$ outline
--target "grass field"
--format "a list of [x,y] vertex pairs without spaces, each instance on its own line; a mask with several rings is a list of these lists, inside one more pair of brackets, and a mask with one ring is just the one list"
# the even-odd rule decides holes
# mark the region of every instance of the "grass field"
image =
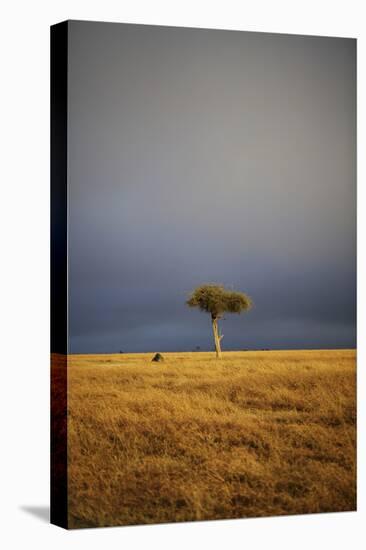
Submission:
[[355,389],[356,375],[354,350],[309,351],[225,352],[222,361],[217,361],[213,353],[164,353],[165,363],[151,363],[152,354],[76,355],[68,356],[68,456],[69,528],[231,518],[355,510],[356,504],[356,461],[355,452],[356,426]]

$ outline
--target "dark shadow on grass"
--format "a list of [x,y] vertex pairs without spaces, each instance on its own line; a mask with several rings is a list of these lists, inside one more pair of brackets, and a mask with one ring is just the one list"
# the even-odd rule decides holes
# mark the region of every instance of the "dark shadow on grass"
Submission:
[[50,519],[50,510],[49,506],[20,506],[20,509],[25,512],[32,515],[37,518],[45,522],[49,523]]

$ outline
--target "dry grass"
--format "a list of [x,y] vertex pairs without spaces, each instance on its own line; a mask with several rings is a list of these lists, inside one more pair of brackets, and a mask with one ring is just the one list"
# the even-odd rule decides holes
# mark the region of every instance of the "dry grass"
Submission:
[[100,355],[68,356],[68,452],[69,528],[198,520],[354,510],[356,506],[355,455],[355,350],[338,351],[226,352],[221,362],[216,361],[213,353],[167,353],[163,364],[151,362],[152,354]]

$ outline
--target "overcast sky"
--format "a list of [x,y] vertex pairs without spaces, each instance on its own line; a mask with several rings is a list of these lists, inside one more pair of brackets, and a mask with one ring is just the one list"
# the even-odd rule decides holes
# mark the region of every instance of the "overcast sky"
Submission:
[[184,305],[190,290],[204,282],[218,282],[249,293],[256,307],[246,315],[228,315],[222,325],[224,349],[267,348],[327,348],[355,346],[356,208],[355,40],[349,39],[99,23],[69,22],[69,152],[69,352],[78,353],[191,350],[197,347],[213,349],[209,316]]

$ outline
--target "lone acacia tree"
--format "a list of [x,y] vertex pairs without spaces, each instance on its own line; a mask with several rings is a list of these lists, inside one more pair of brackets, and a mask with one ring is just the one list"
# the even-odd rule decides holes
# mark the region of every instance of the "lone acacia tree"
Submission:
[[221,349],[221,342],[223,335],[219,333],[218,322],[225,312],[230,313],[235,313],[240,314],[241,312],[249,310],[252,306],[252,302],[249,296],[244,293],[226,289],[223,285],[213,284],[205,284],[194,289],[186,303],[191,307],[198,307],[200,310],[211,314],[213,333],[217,359],[221,358],[222,354]]

